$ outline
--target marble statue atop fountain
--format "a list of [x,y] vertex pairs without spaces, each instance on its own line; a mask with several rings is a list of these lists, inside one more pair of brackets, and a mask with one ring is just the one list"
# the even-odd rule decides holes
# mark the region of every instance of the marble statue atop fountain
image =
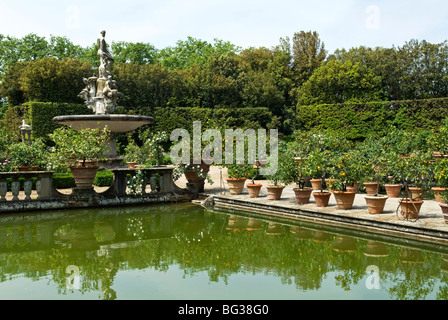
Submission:
[[99,73],[98,77],[94,76],[89,78],[82,78],[86,86],[80,93],[79,96],[84,99],[87,106],[94,111],[95,114],[100,115],[113,113],[117,106],[118,100],[122,97],[122,93],[118,92],[118,89],[116,81],[112,79],[111,70],[114,60],[106,45],[105,36],[106,32],[101,30],[101,36],[97,41],[99,49],[98,50],[98,55],[100,59]]

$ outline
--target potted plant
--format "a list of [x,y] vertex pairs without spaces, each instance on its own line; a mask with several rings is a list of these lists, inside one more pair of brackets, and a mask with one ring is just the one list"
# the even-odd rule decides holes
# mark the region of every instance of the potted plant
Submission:
[[244,188],[245,183],[248,177],[250,177],[253,171],[253,165],[245,164],[231,164],[226,166],[228,170],[227,172],[228,176],[226,180],[229,187],[230,192],[232,195],[236,195],[241,194]]
[[395,152],[390,151],[385,153],[386,160],[385,164],[384,185],[386,193],[389,198],[397,198],[400,196],[402,188],[401,178],[399,178],[403,175],[399,173],[400,167],[398,164],[401,159],[399,155]]
[[[296,163],[293,157],[283,149],[279,151],[278,162],[278,166],[276,171],[265,177],[271,182],[267,185],[268,199],[271,200],[277,200],[281,199],[281,196],[286,185],[290,184],[294,181],[293,176],[294,175],[290,173],[295,170]],[[284,148],[284,146],[281,147]]]
[[427,163],[426,156],[419,153],[415,153],[408,157],[401,157],[397,165],[401,180],[404,184],[404,198],[399,200],[402,216],[406,219],[417,219],[420,210],[423,203],[423,188],[417,192],[412,192],[409,187],[410,183],[415,184],[416,188],[425,186],[427,180],[431,174],[425,170],[431,166]]
[[266,161],[262,160],[256,160],[256,162],[253,167],[253,170],[251,174],[251,178],[250,183],[247,183],[246,186],[248,189],[250,199],[251,198],[256,198],[258,197],[262,187],[262,184],[258,183],[255,183],[255,179],[259,174],[259,169],[264,167],[266,163]]
[[11,156],[12,165],[20,171],[37,171],[39,167],[45,166],[46,145],[44,144],[42,140],[34,140],[29,144],[21,142],[12,143],[12,144],[8,146],[8,150]]
[[352,181],[352,178],[350,178],[350,154],[342,154],[337,160],[334,164],[330,171],[330,186],[336,201],[338,209],[343,210],[348,210],[352,208],[355,199],[356,193],[355,191],[347,191],[347,181]]
[[442,197],[441,201],[439,202],[439,206],[441,207],[444,218],[446,224],[448,224],[448,189],[441,193],[441,197]]
[[435,200],[440,203],[444,203],[443,195],[448,189],[448,158],[444,158],[440,160],[439,160],[435,163],[434,170],[434,177],[436,182],[436,186],[432,187],[433,192],[435,197]]
[[88,129],[74,130],[69,127],[64,126],[57,129],[49,136],[55,144],[51,151],[51,155],[57,167],[65,169],[69,168],[72,173],[78,188],[92,188],[93,181],[99,168],[98,164],[90,164],[104,159],[104,154],[107,150],[106,143],[110,136],[110,132],[107,127],[103,129]]
[[295,158],[295,164],[288,160],[288,166],[289,168],[286,173],[290,175],[289,180],[295,181],[296,186],[293,190],[295,194],[296,202],[299,204],[304,204],[309,203],[311,195],[313,189],[306,186],[306,178],[310,177],[311,173],[309,167],[309,159],[306,161],[300,160],[302,161],[297,161],[297,158]]
[[141,149],[135,142],[135,141],[129,138],[128,145],[124,148],[125,154],[124,159],[130,168],[136,168],[137,165],[142,163],[143,159],[143,154]]
[[403,158],[403,161],[405,161],[407,166],[407,172],[406,177],[413,186],[409,186],[409,190],[412,194],[412,199],[419,200],[424,200],[425,192],[429,190],[432,180],[433,182],[434,176],[433,156],[432,152],[414,152],[411,156],[407,158]]

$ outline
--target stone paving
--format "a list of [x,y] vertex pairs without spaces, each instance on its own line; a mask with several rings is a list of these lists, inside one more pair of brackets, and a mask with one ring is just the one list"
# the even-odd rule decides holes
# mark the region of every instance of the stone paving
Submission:
[[[274,215],[276,211],[281,211],[286,212],[290,210],[296,214],[298,211],[303,213],[308,218],[314,214],[320,218],[314,220],[323,220],[342,221],[349,222],[353,225],[357,224],[366,228],[370,227],[377,230],[382,228],[391,233],[397,232],[413,234],[418,237],[425,238],[431,238],[435,241],[448,244],[448,224],[446,224],[439,204],[434,199],[425,199],[421,209],[417,220],[412,221],[403,219],[397,210],[399,206],[399,198],[390,198],[388,199],[383,213],[373,215],[368,212],[366,202],[364,198],[365,194],[357,194],[355,200],[352,210],[338,210],[334,196],[332,195],[328,206],[324,208],[320,208],[315,205],[313,196],[311,196],[310,203],[300,205],[295,202],[295,196],[293,191],[294,185],[287,186],[284,190],[281,199],[276,201],[268,200],[266,188],[268,181],[262,180],[255,182],[262,184],[263,187],[258,198],[251,199],[248,194],[246,186],[241,195],[230,195],[226,181],[227,174],[224,168],[216,167],[212,167],[210,173],[214,182],[212,185],[206,182],[205,187],[204,194],[213,196],[222,203],[226,203],[232,208],[235,204],[242,208],[247,207],[249,211],[253,209],[259,209],[264,207]],[[175,183],[180,187],[186,187],[186,180],[182,178]]]

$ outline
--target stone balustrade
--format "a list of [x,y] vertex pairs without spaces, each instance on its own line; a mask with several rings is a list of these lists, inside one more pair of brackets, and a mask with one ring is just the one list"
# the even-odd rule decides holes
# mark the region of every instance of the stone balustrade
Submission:
[[[177,187],[173,180],[173,166],[162,167],[135,169],[128,168],[110,169],[114,175],[113,184],[106,191],[95,190],[95,188],[73,188],[71,192],[65,192],[56,190],[53,185],[53,172],[0,172],[0,212],[16,212],[38,210],[84,207],[113,206],[117,205],[191,201],[196,196],[187,190]],[[129,187],[130,180],[138,185],[139,192],[135,195]],[[137,175],[141,179],[134,179]]]
[[[0,172],[0,201],[7,201],[7,194],[10,188],[12,196],[11,201],[16,201],[23,200],[27,201],[36,200],[45,200],[53,198],[57,195],[57,191],[53,188],[53,184],[52,180],[53,172],[31,171],[33,172]],[[19,195],[21,190],[21,185],[23,185],[23,190],[25,197],[24,199],[19,199]],[[31,196],[34,189],[36,192],[36,196],[33,200]],[[35,180],[35,188],[33,188],[33,180]]]
[[[157,193],[174,193],[177,191],[181,191],[174,183],[172,175],[173,171],[173,166],[167,166],[165,167],[145,168],[139,169],[121,168],[115,169],[111,169],[114,175],[114,181],[111,187],[101,195],[109,196],[125,197],[129,195],[128,182],[129,181],[128,176],[135,177],[139,170],[143,173],[142,185],[141,187],[142,191],[141,196],[148,196]],[[150,193],[147,193],[147,186],[150,185]]]

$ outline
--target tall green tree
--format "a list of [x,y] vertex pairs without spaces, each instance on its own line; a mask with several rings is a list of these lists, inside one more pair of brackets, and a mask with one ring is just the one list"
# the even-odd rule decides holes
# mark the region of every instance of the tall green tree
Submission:
[[144,43],[140,42],[134,43],[121,41],[117,42],[112,42],[111,47],[112,52],[116,63],[129,63],[129,62],[141,64],[150,63],[148,64],[156,63],[158,56],[158,51],[152,44],[148,43]]
[[313,32],[309,31],[310,32],[300,31],[302,32],[295,33],[292,39],[292,47],[293,69],[297,86],[299,87],[309,79],[316,69],[320,67],[325,60],[327,54],[324,43],[319,37],[318,33],[314,31]]
[[369,69],[365,65],[355,64],[350,61],[343,62],[336,60],[330,60],[317,69],[307,82],[300,88],[298,104],[302,105],[325,104],[334,104],[352,102],[362,102],[375,101],[381,99],[381,78],[377,76]]
[[168,69],[177,69],[186,70],[190,68],[194,65],[203,65],[210,59],[213,54],[224,55],[230,53],[236,53],[241,49],[229,42],[225,42],[214,38],[214,44],[208,43],[207,41],[196,39],[192,37],[188,37],[186,41],[179,40],[174,47],[167,47],[161,50],[159,54],[159,60],[164,67]]
[[60,60],[53,58],[42,58],[34,61],[22,62],[12,65],[3,78],[0,88],[0,95],[7,98],[10,106],[17,105],[26,101],[55,102],[62,102],[83,103],[78,95],[85,85],[83,82],[83,77],[89,77],[92,73],[91,64],[75,59],[67,58]]

